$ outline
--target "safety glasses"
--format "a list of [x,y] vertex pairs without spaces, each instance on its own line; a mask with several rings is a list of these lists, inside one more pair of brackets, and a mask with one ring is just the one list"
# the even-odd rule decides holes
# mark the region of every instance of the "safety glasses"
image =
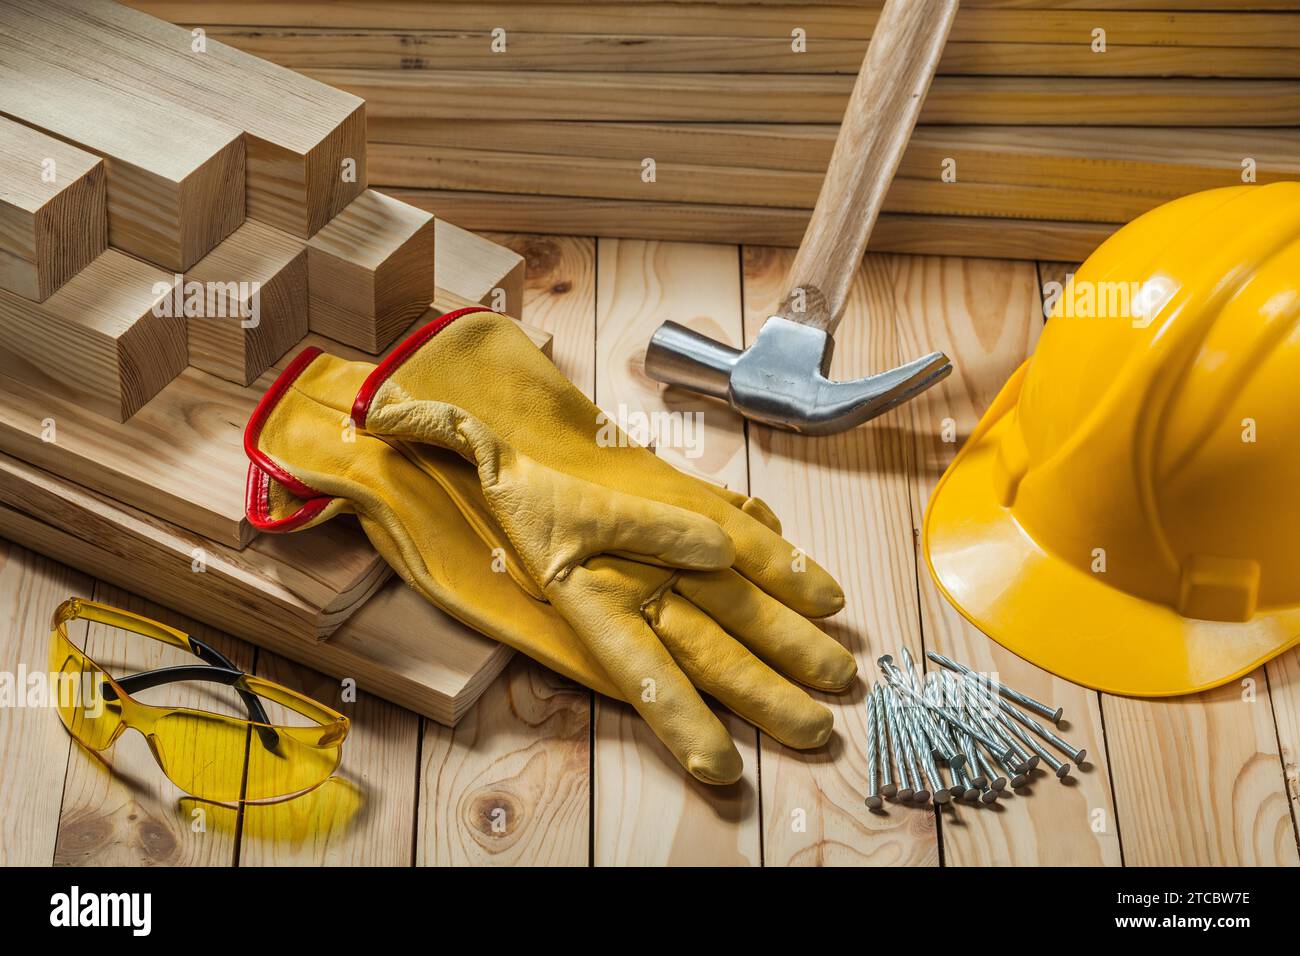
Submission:
[[[49,660],[51,677],[58,682],[57,707],[62,722],[77,741],[93,751],[107,750],[128,727],[142,733],[164,774],[180,789],[200,799],[223,803],[251,803],[281,800],[310,791],[328,779],[339,765],[343,743],[350,729],[347,716],[276,683],[245,674],[217,650],[191,636],[140,615],[95,602],[73,598],[60,605],[53,616]],[[109,675],[69,639],[67,623],[78,618],[120,628],[195,654],[204,663],[160,668],[119,678]],[[213,682],[234,688],[249,716],[236,717],[196,709],[148,705],[130,695],[180,680]],[[301,725],[274,723],[267,717],[266,704],[273,704],[304,719]]]

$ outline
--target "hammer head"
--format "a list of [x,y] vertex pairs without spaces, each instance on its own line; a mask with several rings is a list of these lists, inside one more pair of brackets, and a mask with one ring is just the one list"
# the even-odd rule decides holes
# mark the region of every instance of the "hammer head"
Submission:
[[648,374],[656,380],[724,399],[741,414],[772,426],[811,435],[828,434],[851,428],[903,403],[949,375],[953,367],[944,353],[936,352],[889,371],[847,382],[833,382],[827,376],[835,342],[829,332],[773,315],[765,322],[753,344],[744,352],[725,346],[673,322],[665,322],[654,334],[647,349],[645,365]]

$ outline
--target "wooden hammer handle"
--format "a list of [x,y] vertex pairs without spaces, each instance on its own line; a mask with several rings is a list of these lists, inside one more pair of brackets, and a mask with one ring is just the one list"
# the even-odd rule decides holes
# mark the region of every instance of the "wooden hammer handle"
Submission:
[[817,203],[786,282],[787,295],[777,314],[792,321],[833,332],[842,315],[850,287],[923,103],[958,7],[959,0],[885,0],[852,92]]

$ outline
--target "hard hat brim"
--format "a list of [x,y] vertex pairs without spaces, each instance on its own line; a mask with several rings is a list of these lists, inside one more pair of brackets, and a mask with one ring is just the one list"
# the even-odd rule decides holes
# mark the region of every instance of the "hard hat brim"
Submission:
[[1126,696],[1151,697],[1182,695],[1212,688],[1242,676],[1300,642],[1300,608],[1261,611],[1245,623],[1185,619],[1171,607],[1137,598],[1109,584],[1104,573],[1092,573],[1062,559],[1033,540],[999,499],[996,469],[997,447],[1004,429],[1011,427],[1023,366],[1001,393],[933,490],[924,520],[923,549],[930,572],[947,600],[971,623],[1011,652],[1065,679],[1099,691]]

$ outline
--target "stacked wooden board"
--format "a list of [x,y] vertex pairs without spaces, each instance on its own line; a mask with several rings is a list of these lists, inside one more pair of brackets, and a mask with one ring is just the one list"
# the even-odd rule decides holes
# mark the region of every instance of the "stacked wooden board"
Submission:
[[[454,722],[510,656],[506,650],[443,615],[395,579],[351,518],[292,536],[256,536],[244,513],[243,425],[279,371],[306,344],[357,360],[378,361],[404,334],[448,310],[480,302],[517,314],[522,301],[523,257],[416,207],[368,189],[363,100],[110,0],[8,0],[0,6],[0,534],[184,613],[444,722]],[[550,337],[529,331],[543,349]]]
[[[844,106],[883,0],[720,0],[576,3],[553,0],[395,0],[381,4],[312,0],[129,0],[135,5],[366,98],[371,181],[416,206],[435,208],[476,228],[794,245],[802,237]],[[963,4],[914,137],[871,244],[877,250],[1060,259],[1081,259],[1119,224],[1168,199],[1203,188],[1300,176],[1300,0],[968,0]]]

